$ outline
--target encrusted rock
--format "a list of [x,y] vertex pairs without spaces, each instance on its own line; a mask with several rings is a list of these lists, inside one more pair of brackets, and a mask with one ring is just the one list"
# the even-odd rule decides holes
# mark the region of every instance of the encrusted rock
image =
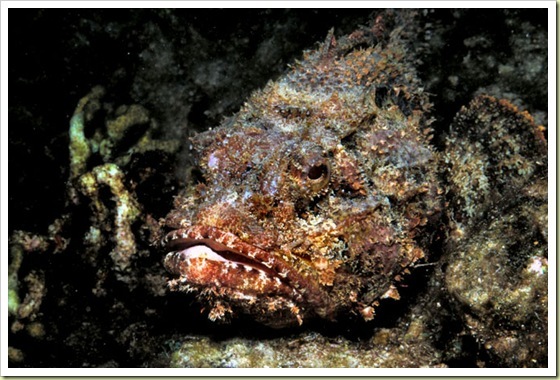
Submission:
[[448,138],[446,157],[451,205],[448,211],[451,227],[448,243],[449,263],[446,273],[446,285],[463,312],[464,323],[480,343],[506,366],[547,366],[548,282],[547,188],[546,143],[543,127],[535,125],[528,113],[520,112],[507,101],[481,95],[457,115],[452,127],[452,135]]

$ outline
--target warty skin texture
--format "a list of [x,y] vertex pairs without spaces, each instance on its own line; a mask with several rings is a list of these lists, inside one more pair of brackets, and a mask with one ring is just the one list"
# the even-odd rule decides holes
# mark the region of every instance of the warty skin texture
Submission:
[[172,230],[163,240],[168,252],[164,264],[173,277],[168,284],[172,290],[194,292],[201,303],[208,306],[210,320],[227,321],[237,314],[247,314],[262,323],[275,327],[299,324],[313,316],[333,320],[342,313],[361,314],[365,320],[373,319],[380,298],[398,298],[397,284],[411,265],[427,256],[427,247],[431,242],[434,222],[438,219],[442,206],[441,190],[436,169],[438,157],[429,144],[430,136],[429,120],[426,115],[430,105],[407,58],[407,52],[399,28],[385,35],[379,17],[374,25],[335,40],[332,32],[318,49],[307,53],[285,76],[254,93],[241,110],[218,127],[192,138],[192,146],[202,179],[175,199],[175,207],[165,221]]

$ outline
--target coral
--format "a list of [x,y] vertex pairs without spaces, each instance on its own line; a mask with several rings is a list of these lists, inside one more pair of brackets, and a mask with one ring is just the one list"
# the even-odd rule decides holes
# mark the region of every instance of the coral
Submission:
[[[87,171],[88,162],[94,154],[98,154],[104,163],[114,163],[122,167],[129,163],[130,159],[134,153],[144,153],[154,150],[169,152],[175,152],[178,148],[178,141],[172,140],[157,140],[152,137],[156,126],[150,118],[147,110],[139,105],[121,106],[116,109],[114,119],[107,120],[104,130],[96,128],[92,137],[88,139],[85,132],[87,122],[92,120],[97,112],[103,109],[110,110],[111,106],[106,103],[102,103],[101,100],[105,93],[105,88],[96,85],[90,92],[80,100],[71,119],[69,132],[70,140],[70,157],[71,179],[76,178]],[[122,155],[122,144],[131,136],[136,137],[136,142]]]
[[25,319],[29,319],[34,320],[36,311],[40,308],[41,300],[46,292],[42,276],[34,272],[27,275],[24,280],[27,284],[27,292],[23,301],[21,301],[20,294],[20,288],[19,271],[26,254],[34,252],[44,252],[49,248],[49,244],[45,238],[37,235],[32,235],[22,231],[15,231],[10,240],[10,262],[8,270],[8,311],[10,315],[15,316],[18,320]]
[[[132,269],[134,262],[147,254],[148,239],[143,234],[154,235],[158,229],[158,223],[144,209],[139,201],[135,189],[153,176],[153,169],[141,165],[142,158],[157,153],[164,155],[177,150],[179,142],[155,139],[151,136],[158,125],[152,123],[146,110],[138,105],[117,108],[114,119],[108,118],[104,129],[96,122],[99,112],[110,112],[113,108],[111,103],[103,102],[104,89],[98,86],[79,101],[69,126],[69,179],[67,183],[68,197],[65,208],[49,227],[46,235],[35,235],[22,231],[15,231],[11,237],[9,277],[9,313],[11,317],[11,333],[16,334],[26,333],[34,341],[43,340],[50,331],[44,323],[43,302],[53,281],[52,269],[40,267],[20,274],[22,264],[32,260],[29,255],[38,253],[53,260],[70,255],[79,257],[85,266],[94,268],[96,277],[90,291],[96,297],[105,297],[112,293],[110,282],[114,279],[133,288],[143,281],[138,272]],[[146,287],[154,294],[162,294],[163,281],[155,281],[153,277],[163,278],[160,269],[146,270]],[[128,166],[145,170],[136,181],[125,175]],[[13,354],[10,360],[19,364],[26,357],[15,347],[11,347]],[[64,289],[61,299],[56,302],[63,304],[68,295]],[[112,262],[110,266],[106,266],[105,251]],[[86,209],[90,210],[89,215],[83,215]]]
[[[84,201],[79,199],[78,194],[86,197],[92,211],[92,224],[84,237],[89,252],[97,252],[109,240],[113,242],[114,246],[110,253],[116,271],[125,272],[129,269],[131,258],[138,250],[132,226],[142,214],[142,209],[134,193],[128,189],[125,183],[125,175],[122,170],[130,161],[134,154],[145,154],[150,151],[175,152],[178,147],[178,141],[154,140],[152,135],[156,126],[151,120],[146,109],[139,105],[121,106],[116,109],[114,118],[107,121],[104,130],[97,128],[90,139],[85,138],[86,121],[91,120],[100,109],[110,110],[112,106],[101,101],[106,90],[97,85],[90,93],[80,100],[70,123],[70,165],[71,169],[69,190],[74,203],[78,204]],[[136,143],[131,146],[122,154],[123,144],[129,141],[131,135],[136,137]],[[101,191],[102,187],[108,187],[113,204],[109,204]],[[98,155],[104,164],[88,168],[93,159],[93,155]],[[121,274],[123,281],[130,281],[129,276]],[[110,240],[105,235],[105,231],[111,231]],[[134,131],[139,129],[140,133]]]
[[8,313],[12,315],[16,314],[20,304],[20,299],[18,293],[18,271],[21,265],[23,257],[23,251],[20,246],[15,244],[10,247],[10,264],[8,270]]
[[94,112],[100,109],[99,99],[104,95],[104,89],[100,85],[91,90],[89,94],[80,99],[72,117],[70,121],[69,137],[70,139],[69,149],[70,155],[70,178],[75,178],[86,171],[87,162],[91,155],[92,149],[85,135],[85,125],[86,119],[91,119]]
[[[88,240],[94,244],[99,242],[98,234],[100,229],[109,229],[113,231],[114,243],[115,247],[110,254],[118,270],[123,271],[130,265],[130,259],[137,249],[133,232],[131,226],[139,216],[141,212],[137,201],[134,197],[126,188],[123,183],[124,175],[117,165],[113,164],[104,164],[106,165],[96,166],[92,171],[81,176],[79,180],[79,189],[83,194],[91,199],[95,217],[97,220],[91,228]],[[103,223],[108,219],[107,213],[99,194],[99,185],[105,185],[109,187],[115,203],[114,227],[103,227]]]

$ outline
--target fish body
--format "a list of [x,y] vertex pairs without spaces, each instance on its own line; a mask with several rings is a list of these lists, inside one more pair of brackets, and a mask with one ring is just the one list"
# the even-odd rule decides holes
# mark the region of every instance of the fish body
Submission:
[[255,92],[237,113],[217,127],[194,137],[191,142],[200,179],[176,198],[175,207],[166,218],[166,225],[172,229],[163,240],[167,253],[164,264],[172,276],[168,284],[172,290],[195,293],[200,302],[208,306],[210,320],[226,321],[243,313],[268,326],[281,327],[302,323],[311,318],[335,319],[342,313],[360,314],[367,320],[372,319],[380,298],[398,298],[397,284],[412,265],[427,256],[427,249],[442,208],[442,192],[437,169],[438,155],[430,145],[429,101],[417,77],[399,29],[382,36],[378,20],[373,26],[360,29],[347,36],[335,39],[332,32],[316,50],[305,53],[303,59],[291,66],[285,75]]

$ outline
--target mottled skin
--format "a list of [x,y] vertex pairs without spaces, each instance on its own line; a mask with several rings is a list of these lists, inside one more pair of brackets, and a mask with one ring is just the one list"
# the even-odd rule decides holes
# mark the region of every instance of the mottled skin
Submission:
[[175,277],[169,282],[171,289],[196,293],[201,303],[209,306],[211,320],[226,320],[238,314],[248,314],[262,323],[276,327],[300,323],[311,316],[334,320],[341,313],[359,313],[367,320],[372,319],[379,299],[385,297],[398,298],[397,283],[412,264],[425,257],[433,232],[432,223],[437,220],[442,208],[441,188],[436,170],[438,157],[429,144],[430,134],[428,111],[430,105],[420,86],[398,29],[384,37],[379,18],[375,25],[336,40],[331,33],[317,50],[309,52],[284,76],[253,94],[240,111],[219,126],[192,139],[192,147],[201,176],[198,184],[191,186],[176,199],[176,207],[167,217],[166,224],[174,230],[164,239],[168,252],[164,265]]

